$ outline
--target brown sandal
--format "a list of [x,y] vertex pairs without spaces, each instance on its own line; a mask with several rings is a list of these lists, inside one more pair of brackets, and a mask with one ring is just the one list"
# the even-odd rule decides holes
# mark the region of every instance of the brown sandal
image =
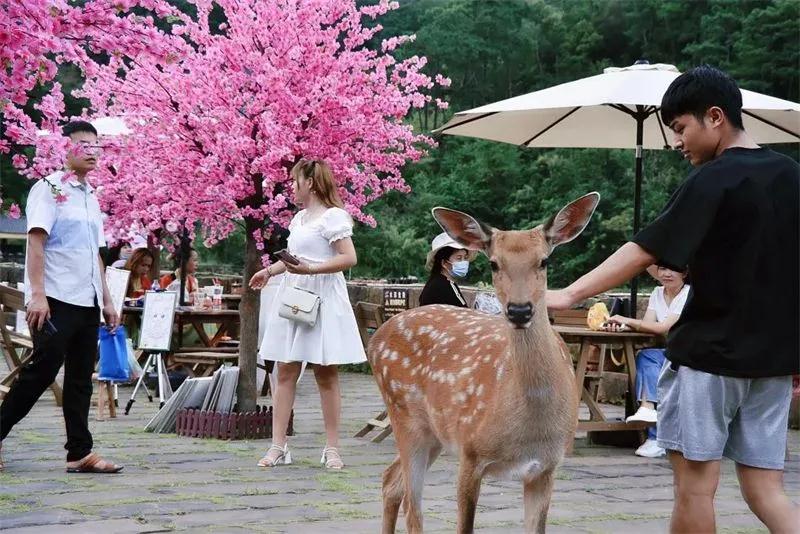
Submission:
[[117,473],[121,471],[124,466],[117,465],[109,462],[103,459],[95,453],[91,453],[79,461],[71,462],[67,462],[66,471],[69,473]]

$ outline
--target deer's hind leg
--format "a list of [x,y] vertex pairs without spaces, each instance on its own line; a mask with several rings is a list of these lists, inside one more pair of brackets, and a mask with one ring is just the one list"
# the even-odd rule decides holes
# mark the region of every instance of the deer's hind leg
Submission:
[[[441,449],[441,444],[425,420],[411,421],[405,413],[390,409],[390,415],[395,436],[402,481],[402,499],[404,507],[407,532],[411,534],[421,533],[423,524],[421,503],[425,475],[429,466],[438,455]],[[387,490],[387,482],[394,482],[399,476],[393,473],[398,469],[392,464],[384,478],[384,496]],[[400,493],[396,486],[392,486],[393,490],[389,492],[392,506],[396,506],[397,498]],[[387,519],[396,519],[396,510],[392,510],[385,499],[384,510],[393,513],[384,520],[384,526],[388,523]]]
[[382,489],[383,501],[383,525],[382,530],[383,534],[394,534],[400,506],[403,500],[405,489],[400,457],[398,454],[390,466],[383,472],[383,485]]

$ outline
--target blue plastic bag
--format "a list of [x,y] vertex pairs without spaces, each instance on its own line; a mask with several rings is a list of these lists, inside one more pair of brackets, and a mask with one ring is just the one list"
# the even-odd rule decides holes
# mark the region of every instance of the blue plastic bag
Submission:
[[129,368],[127,346],[126,342],[127,336],[124,326],[119,326],[113,334],[102,325],[99,329],[99,357],[98,380],[124,382],[129,381]]

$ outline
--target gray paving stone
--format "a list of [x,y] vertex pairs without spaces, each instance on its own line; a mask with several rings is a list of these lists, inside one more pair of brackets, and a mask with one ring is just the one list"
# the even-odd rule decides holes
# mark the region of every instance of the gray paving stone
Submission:
[[[153,435],[141,430],[157,409],[157,404],[137,402],[131,415],[103,422],[91,421],[98,453],[126,465],[126,470],[117,476],[67,475],[64,471],[64,433],[61,412],[47,393],[4,443],[5,472],[0,474],[0,529],[13,533],[55,532],[59,533],[194,532],[337,534],[375,533],[381,525],[381,473],[396,455],[392,437],[379,444],[350,437],[367,419],[382,410],[381,401],[371,376],[342,374],[343,424],[341,450],[348,467],[343,473],[324,472],[318,458],[325,438],[314,380],[301,381],[295,410],[297,436],[290,441],[295,465],[263,470],[254,465],[269,445],[268,440],[228,442]],[[629,449],[579,446],[574,455],[566,458],[558,472],[549,517],[549,533],[665,533],[672,504],[672,475],[667,461],[636,458]],[[456,456],[444,453],[427,474],[423,504],[426,532],[454,532],[456,517]],[[522,487],[518,481],[485,480],[477,514],[477,533],[522,532]],[[741,499],[733,464],[724,461],[717,502],[719,532],[757,532],[760,526]],[[791,432],[790,441],[791,457],[786,466],[786,488],[795,501],[800,497],[800,432]],[[131,389],[120,388],[123,404]],[[406,532],[401,514],[397,531]]]

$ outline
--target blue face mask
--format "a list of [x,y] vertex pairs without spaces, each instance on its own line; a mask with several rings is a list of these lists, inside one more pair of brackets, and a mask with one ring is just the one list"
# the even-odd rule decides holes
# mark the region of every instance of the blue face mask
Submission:
[[467,275],[469,268],[469,261],[463,260],[452,263],[451,274],[456,277],[461,278],[465,277]]

